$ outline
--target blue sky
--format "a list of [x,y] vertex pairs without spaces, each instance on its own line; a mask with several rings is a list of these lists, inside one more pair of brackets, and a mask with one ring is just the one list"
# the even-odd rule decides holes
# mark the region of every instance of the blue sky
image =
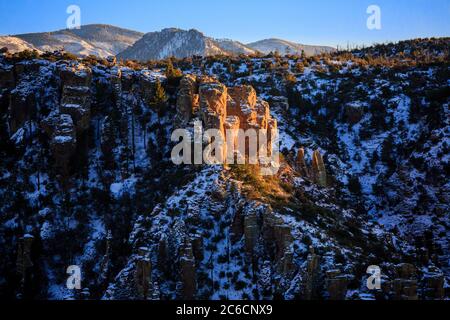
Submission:
[[[419,37],[450,36],[450,0],[226,0],[160,0],[0,0],[0,35],[58,30],[64,28],[68,15],[65,11],[69,5],[74,4],[80,6],[82,24],[101,23],[111,24],[144,32],[156,31],[166,27],[177,27],[185,29],[195,28],[214,38],[231,38],[245,43],[272,37],[281,38],[301,43],[324,45],[369,44],[377,42],[394,41]],[[376,4],[382,9],[382,30],[368,30],[366,26],[368,16],[366,12],[368,5]]]

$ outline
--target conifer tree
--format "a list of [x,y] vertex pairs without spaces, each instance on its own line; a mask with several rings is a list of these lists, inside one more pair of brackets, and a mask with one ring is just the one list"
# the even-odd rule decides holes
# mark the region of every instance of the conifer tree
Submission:
[[159,79],[157,79],[155,85],[155,92],[152,103],[153,108],[160,114],[161,116],[165,108],[167,100],[167,96],[163,86],[162,85]]
[[179,78],[183,75],[182,74],[181,70],[174,68],[172,58],[168,60],[166,71],[166,76],[169,81],[174,79]]

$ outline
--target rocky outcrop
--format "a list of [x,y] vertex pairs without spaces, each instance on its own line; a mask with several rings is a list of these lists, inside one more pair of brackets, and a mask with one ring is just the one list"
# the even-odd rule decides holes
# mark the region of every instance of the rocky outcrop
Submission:
[[428,268],[428,270],[423,276],[421,283],[423,288],[422,293],[423,298],[427,299],[442,300],[445,296],[445,290],[444,286],[445,282],[445,277],[442,271],[437,268],[433,266]]
[[33,262],[31,257],[32,251],[32,247],[34,240],[34,236],[27,234],[20,238],[18,244],[17,256],[16,265],[16,271],[20,278],[20,289],[19,298],[26,290],[26,289],[30,284],[30,276],[32,273]]
[[260,232],[259,231],[257,214],[255,212],[251,212],[246,216],[244,218],[244,232],[245,244],[246,252],[250,255],[252,255],[258,240]]
[[177,99],[177,106],[176,125],[181,128],[185,127],[189,122],[199,106],[198,85],[196,77],[193,75],[186,75],[181,79]]
[[[226,86],[218,82],[200,83],[199,93],[200,109],[200,115],[203,121],[204,121],[205,129],[218,129],[224,133],[223,125],[227,116],[227,94],[228,90]],[[217,125],[222,125],[222,127],[217,127]]]
[[313,154],[312,165],[312,177],[314,182],[319,185],[323,187],[327,187],[327,175],[322,155],[321,156],[320,151],[316,150]]
[[201,262],[204,258],[204,248],[203,237],[199,234],[197,234],[192,237],[192,243],[193,255],[196,261]]
[[[225,139],[231,139],[231,142],[227,141],[227,146],[238,149],[238,130],[259,129],[269,130],[267,139],[268,141],[268,153],[271,155],[274,137],[271,130],[277,130],[277,121],[270,116],[270,107],[267,102],[257,98],[257,94],[253,87],[246,85],[226,88],[227,87],[215,79],[207,76],[197,77],[193,75],[185,75],[181,81],[178,93],[177,102],[177,107],[176,126],[184,128],[197,113],[203,122],[205,130],[212,129],[218,129],[222,134]],[[226,145],[222,150],[226,155]],[[226,133],[230,133],[228,137]]]
[[61,65],[59,69],[59,75],[63,86],[84,87],[89,87],[91,83],[92,79],[92,73],[90,69],[82,64],[76,64],[72,65]]
[[78,133],[81,133],[89,128],[90,118],[90,88],[82,86],[83,87],[64,86],[63,91],[63,96],[60,108],[61,113],[70,115],[73,120]]
[[39,73],[41,65],[41,62],[40,62],[36,60],[31,60],[33,61],[25,61],[15,64],[14,68],[15,76],[17,79],[21,79],[25,77],[29,77],[31,75],[36,75]]
[[195,258],[194,257],[192,245],[189,241],[181,248],[180,259],[180,275],[182,286],[182,298],[185,300],[193,300],[197,289],[196,278]]
[[19,242],[17,254],[17,261],[16,263],[17,271],[22,277],[22,281],[25,281],[27,271],[34,265],[31,258],[31,249],[34,241],[34,237],[30,235],[25,235],[19,239]]
[[282,218],[274,214],[271,209],[267,209],[263,214],[263,236],[266,243],[274,247],[274,258],[278,259],[282,258],[285,254],[287,249],[290,247],[294,240],[291,232],[291,228],[285,224]]
[[307,258],[306,267],[304,278],[304,300],[313,300],[317,299],[320,295],[320,275],[321,271],[320,262],[320,257],[315,253],[312,248],[311,251]]
[[[233,150],[238,150],[239,146],[239,143],[238,136],[239,138],[240,121],[238,117],[236,116],[228,116],[224,124],[224,128],[226,133],[227,145],[227,151],[229,147],[235,149]],[[234,158],[237,155],[233,155]]]
[[56,166],[66,173],[69,161],[76,149],[76,144],[77,140],[76,135],[76,129],[71,116],[67,114],[54,114],[45,119],[41,124],[44,130],[50,138],[50,146],[52,153],[55,158]]
[[26,121],[31,120],[36,110],[36,100],[34,92],[23,92],[14,90],[10,95],[9,110],[9,125],[10,133],[13,134],[20,128],[24,125]]
[[256,103],[257,99],[256,92],[251,86],[240,86],[236,87],[229,88],[229,93],[230,99],[228,99],[227,108],[228,114],[231,116],[237,116],[240,120],[242,129],[246,130],[254,127],[257,122],[257,116]]
[[297,154],[296,160],[296,164],[298,172],[304,177],[309,177],[309,172],[308,168],[306,164],[305,157],[305,152],[304,148],[300,148]]
[[150,295],[151,283],[152,283],[151,276],[152,267],[149,255],[149,249],[144,247],[139,249],[138,256],[136,261],[135,280],[135,284],[136,290],[140,299],[147,300]]
[[418,300],[417,289],[417,271],[414,265],[405,263],[395,266],[395,275],[393,280],[386,280],[382,287],[385,293],[397,300]]
[[90,120],[91,96],[90,91],[90,87],[92,79],[92,73],[90,69],[78,64],[77,66],[72,68],[64,67],[60,70],[60,75],[63,87],[61,104],[60,105],[60,112],[63,114],[68,114],[71,116],[76,128],[77,132],[80,133],[88,129]]
[[11,89],[15,86],[15,82],[14,69],[12,66],[4,66],[0,64],[0,88],[5,89]]
[[354,276],[343,274],[340,270],[336,269],[334,270],[330,270],[326,272],[326,285],[328,296],[330,300],[345,300],[348,288],[348,284],[353,278]]
[[286,248],[285,252],[278,265],[278,271],[287,278],[289,279],[293,276],[297,269],[297,267],[294,263],[294,255],[291,249],[292,248]]

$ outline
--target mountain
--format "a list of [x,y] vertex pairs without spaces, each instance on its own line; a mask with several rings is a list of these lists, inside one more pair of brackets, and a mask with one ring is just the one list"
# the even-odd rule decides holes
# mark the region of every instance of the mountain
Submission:
[[[136,69],[92,60],[65,60],[55,53],[38,59],[0,54],[0,156],[0,299],[172,300],[177,299],[316,300],[449,300],[450,275],[450,167],[449,58],[450,38],[413,40],[347,52],[335,52],[326,57],[204,57],[192,63],[189,58],[177,64],[185,74],[178,83],[166,79],[163,68],[136,64]],[[171,138],[175,128],[191,128],[197,120],[210,129],[278,128],[282,154],[278,174],[263,177],[258,165],[174,165],[171,153],[175,144]],[[76,264],[82,273],[82,290],[68,290],[66,269]],[[382,271],[382,290],[371,290],[367,285],[369,266],[375,265]],[[192,31],[191,40],[199,35]]]
[[335,50],[331,47],[303,45],[279,39],[269,39],[247,44],[228,39],[215,39],[207,36],[197,30],[183,30],[176,28],[169,28],[156,32],[151,32],[146,34],[109,25],[97,24],[83,26],[79,29],[68,29],[51,32],[22,34],[11,37],[0,37],[1,47],[8,47],[12,53],[28,49],[35,49],[39,51],[53,51],[63,49],[79,56],[95,55],[100,57],[115,56],[124,59],[131,59],[141,61],[163,59],[172,56],[183,58],[195,55],[200,56],[225,55],[254,54],[258,52],[266,54],[277,51],[282,54],[291,53],[300,53],[304,51],[308,56],[323,52],[330,52]]
[[6,47],[12,53],[20,52],[26,50],[35,50],[36,48],[31,44],[17,37],[7,36],[0,36],[0,48],[2,48]]
[[[157,32],[152,32],[146,34],[132,46],[127,49],[118,55],[119,58],[126,59],[130,59],[142,61],[151,60],[158,60],[173,56],[179,58],[189,57],[194,55],[201,56],[205,56],[223,54],[229,53],[220,46],[220,43],[206,36],[199,31],[192,29],[187,31],[175,28],[168,28]],[[234,46],[233,49],[239,52],[238,46]]]
[[[307,55],[312,55],[323,52],[332,52],[334,49],[330,47],[302,45],[283,40],[275,39],[264,40],[246,45],[237,41],[226,39],[214,39],[206,36],[201,32],[194,29],[188,31],[175,28],[168,28],[158,32],[152,32],[147,34],[133,45],[118,55],[119,58],[128,59],[132,59],[140,61],[163,59],[172,56],[179,58],[183,58],[195,55],[201,56],[224,55],[254,54],[259,51],[266,54],[277,51],[283,54],[290,53],[300,53],[304,50]],[[289,50],[285,49],[289,46]]]
[[215,39],[215,41],[220,48],[229,53],[240,55],[238,54],[255,54],[256,52],[257,51],[250,48],[244,44],[240,42],[228,39]]
[[142,37],[143,33],[120,28],[109,25],[94,24],[82,26],[80,29],[69,29],[52,32],[40,33],[21,34],[14,36],[29,43],[41,51],[54,51],[63,48],[67,51],[80,56],[94,55],[102,57],[114,56],[121,52],[133,44]]
[[272,52],[278,51],[281,55],[290,54],[301,54],[303,50],[307,56],[309,56],[325,52],[332,52],[336,50],[332,47],[322,46],[304,45],[280,39],[266,39],[263,40],[247,44],[247,47],[265,54]]

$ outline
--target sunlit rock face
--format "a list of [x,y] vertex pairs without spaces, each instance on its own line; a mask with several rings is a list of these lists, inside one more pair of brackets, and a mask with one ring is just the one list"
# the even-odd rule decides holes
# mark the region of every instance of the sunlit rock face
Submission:
[[[231,87],[227,87],[216,79],[206,76],[196,76],[188,74],[183,77],[178,90],[177,101],[177,109],[176,124],[178,127],[185,126],[196,116],[200,117],[206,129],[218,129],[225,139],[225,143],[230,147],[235,147],[235,151],[239,147],[237,142],[239,129],[245,130],[254,129],[257,135],[259,129],[268,130],[267,135],[268,144],[267,149],[271,155],[273,138],[272,134],[277,128],[277,121],[270,116],[270,107],[267,102],[257,98],[256,90],[253,87],[246,85]],[[228,143],[226,139],[231,139],[232,141]],[[224,145],[224,152],[226,155],[226,148]],[[226,137],[228,133],[231,137]]]
[[198,107],[198,85],[196,77],[191,75],[186,75],[181,79],[177,100],[177,113],[176,117],[177,125],[181,128],[187,125]]

